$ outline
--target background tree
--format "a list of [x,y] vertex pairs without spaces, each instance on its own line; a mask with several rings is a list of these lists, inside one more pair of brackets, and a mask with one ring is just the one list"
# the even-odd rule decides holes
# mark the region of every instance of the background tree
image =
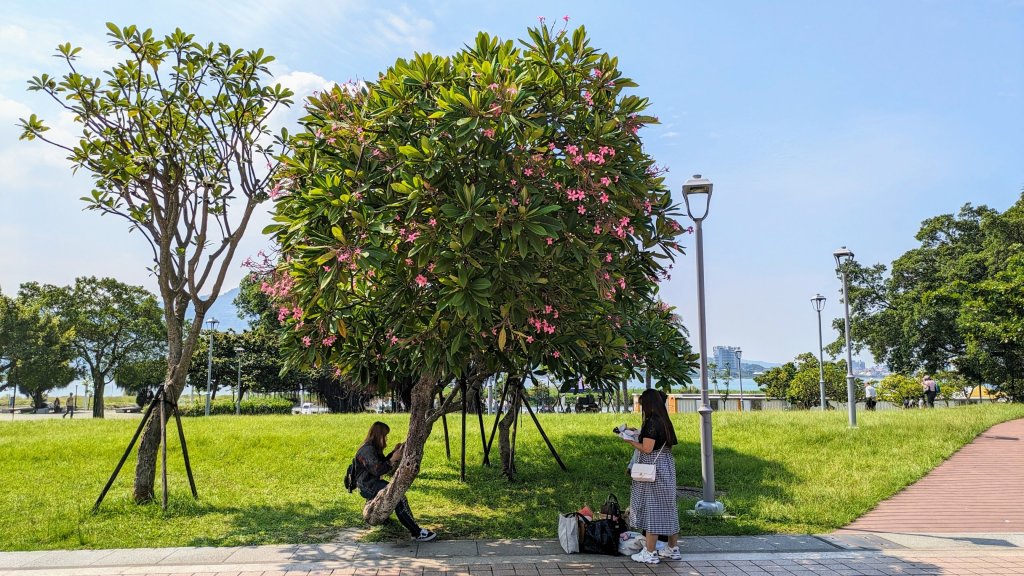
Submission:
[[61,287],[28,283],[21,285],[20,293],[34,300],[60,320],[66,331],[73,331],[72,343],[82,370],[90,379],[94,394],[93,418],[104,418],[104,391],[119,366],[123,363],[152,356],[159,351],[166,339],[162,313],[154,295],[141,287],[126,285],[112,278],[79,277],[73,286]]
[[[783,398],[801,408],[808,409],[820,406],[819,358],[810,351],[799,355],[792,361],[778,367],[772,368],[755,377],[755,381],[769,398]],[[823,367],[826,396],[826,400],[841,402],[847,401],[846,366],[845,359],[837,362],[825,362]],[[865,399],[861,379],[855,379],[856,397],[858,401]]]
[[25,297],[11,298],[0,294],[0,390],[11,387],[31,398],[34,407],[39,408],[46,401],[47,393],[54,388],[66,386],[78,375],[71,363],[75,355],[71,345],[73,330],[64,329],[58,318],[48,313],[36,302]]
[[[57,55],[70,70],[59,79],[46,74],[31,79],[29,89],[47,94],[82,127],[81,139],[71,145],[48,139],[45,123],[34,115],[20,121],[24,139],[39,139],[67,151],[72,165],[91,174],[95,190],[84,199],[89,209],[123,219],[149,243],[166,323],[168,371],[165,380],[166,396],[175,401],[181,394],[205,315],[221,292],[224,279],[256,205],[268,197],[269,182],[277,170],[266,120],[278,106],[291,104],[291,91],[278,85],[265,85],[270,75],[267,65],[274,59],[262,50],[236,50],[225,44],[202,43],[179,29],[162,38],[133,26],[122,28],[107,24],[113,48],[126,51],[127,58],[100,77],[88,77],[78,70],[76,61],[81,49],[68,44],[59,45]],[[160,433],[156,418],[147,425],[139,449],[134,488],[135,501],[152,500]],[[195,317],[191,325],[185,321],[189,307]]]
[[[364,385],[409,384],[411,415],[403,462],[388,488],[367,504],[363,516],[371,523],[383,522],[415,477],[432,424],[443,410],[431,410],[432,401],[445,385],[464,376],[476,379],[503,372],[515,392],[524,380],[547,377],[569,386],[583,377],[592,386],[611,391],[628,373],[626,340],[614,330],[637,300],[653,301],[665,259],[679,252],[674,237],[683,231],[654,161],[643,152],[637,129],[655,119],[643,116],[647,100],[622,92],[635,84],[618,72],[616,59],[591,47],[583,28],[570,32],[531,28],[521,49],[481,32],[474,43],[449,58],[423,54],[398,62],[365,87],[338,87],[310,99],[305,131],[294,140],[295,154],[287,160],[274,225],[268,228],[280,246],[283,260],[268,288],[288,329],[286,345],[292,364],[330,366]],[[505,467],[507,444],[504,431],[500,444]],[[515,414],[519,397],[516,393],[509,414]]]
[[[1024,400],[1024,385],[1021,376],[1024,363],[1024,255],[1024,195],[1003,214],[983,206],[965,205],[956,215],[948,214],[926,219],[916,237],[922,244],[893,261],[890,275],[883,264],[866,267],[851,263],[851,332],[858,347],[866,345],[874,355],[895,372],[907,374],[923,371],[933,373],[952,368],[973,384],[989,383],[1009,399]],[[835,353],[841,346],[841,337],[828,348]]]
[[114,378],[118,386],[126,392],[136,395],[138,405],[143,406],[154,396],[157,389],[163,384],[166,373],[166,358],[152,357],[150,358],[142,358],[120,363],[114,372]]
[[922,387],[919,381],[915,378],[899,374],[890,374],[882,379],[878,384],[877,389],[878,396],[880,400],[889,402],[897,406],[903,406],[905,401],[912,401],[916,403],[917,399],[922,398]]
[[[688,334],[681,317],[674,312],[674,308],[659,300],[655,302],[640,302],[640,306],[628,316],[621,330],[626,340],[629,351],[624,359],[631,364],[634,376],[649,375],[666,392],[671,392],[672,385],[685,387],[693,382],[693,374],[699,367],[699,355],[694,352],[688,338]],[[623,407],[633,404],[628,392],[628,381],[624,380],[621,384]]]

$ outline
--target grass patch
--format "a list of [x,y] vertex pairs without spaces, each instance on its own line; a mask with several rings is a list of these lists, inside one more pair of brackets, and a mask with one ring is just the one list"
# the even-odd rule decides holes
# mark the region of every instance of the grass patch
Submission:
[[[137,420],[44,420],[0,423],[0,550],[213,545],[217,546],[326,541],[340,528],[361,526],[362,499],[341,488],[345,467],[376,415],[220,416],[184,420],[201,500],[191,499],[176,439],[172,439],[168,456],[171,497],[166,513],[157,505],[135,506],[129,498],[135,456],[131,457],[97,515],[90,509],[137,424]],[[982,431],[999,422],[1024,416],[1024,405],[987,405],[938,410],[891,411],[859,414],[859,429],[847,430],[845,414],[808,412],[717,413],[714,417],[716,477],[729,518],[711,520],[682,515],[682,534],[822,533],[843,526],[926,473]],[[624,471],[630,448],[611,434],[611,428],[625,419],[638,424],[637,415],[593,414],[544,414],[541,421],[571,472],[560,471],[527,416],[519,425],[518,480],[510,485],[495,468],[483,468],[479,426],[471,417],[467,438],[467,484],[459,482],[459,418],[450,418],[453,459],[446,461],[441,424],[434,427],[420,475],[408,496],[421,524],[439,530],[444,538],[550,538],[556,534],[556,513],[600,504],[610,490],[628,503],[629,480]],[[674,420],[681,444],[675,451],[680,485],[701,485],[697,415],[676,415]],[[387,415],[393,444],[405,434],[407,415]],[[398,537],[404,532],[395,521],[370,533],[371,540]],[[693,502],[682,502],[680,511],[691,509]]]

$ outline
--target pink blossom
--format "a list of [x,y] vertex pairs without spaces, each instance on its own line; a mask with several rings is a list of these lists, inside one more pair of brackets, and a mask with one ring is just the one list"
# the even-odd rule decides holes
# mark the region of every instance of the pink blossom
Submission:
[[406,258],[405,260],[405,264],[409,266],[412,266],[414,262],[413,261],[411,258]]
[[[566,24],[569,20],[569,17],[570,16],[566,15],[562,18]],[[557,358],[557,355],[556,356]]]
[[419,232],[412,232],[407,235],[407,236],[406,240],[411,243],[415,241],[416,239],[420,234]]
[[433,272],[436,266],[436,263],[432,262],[428,265],[428,272]]
[[600,178],[600,183],[604,186],[608,186],[611,184],[611,180],[607,176]]
[[418,286],[423,287],[427,284],[427,278],[421,274],[420,274],[416,276],[415,281]]
[[304,336],[302,339],[303,346],[308,348],[311,344],[311,337],[309,336]]
[[526,341],[528,343],[532,343],[534,340],[535,339],[531,336],[527,336]]
[[493,128],[487,128],[482,130],[483,135],[488,138],[493,138],[495,134],[495,129]]
[[533,172],[534,171],[530,168],[525,168],[523,171],[524,175],[528,176],[532,176]]
[[599,68],[594,68],[592,72],[594,77],[599,78],[602,76],[602,72]]
[[543,25],[544,24],[546,19],[544,16],[539,16],[538,19],[539,23]]
[[519,202],[517,199],[513,198],[510,200],[510,204],[513,206],[519,206]]
[[577,208],[577,212],[582,215],[586,213],[586,209],[584,205],[580,204]]
[[436,219],[432,218],[430,218],[428,222],[428,224],[432,227],[436,227],[437,223]]
[[340,367],[335,367],[333,374],[333,377],[337,379],[341,377],[342,376],[342,372]]
[[553,244],[553,240],[551,237],[547,237],[546,240],[547,245],[551,245]]
[[324,265],[323,268],[324,271],[329,273],[331,271],[331,267],[326,265]]
[[499,85],[496,83],[492,83],[487,86],[487,87],[489,90],[496,91],[499,89]]
[[555,358],[559,358],[560,356],[560,352],[557,350],[555,350],[552,354],[553,357]]
[[517,180],[515,179],[511,179],[510,181],[510,185],[514,187],[517,185]]
[[551,313],[553,309],[551,305],[545,305],[544,310],[546,314],[551,314]]
[[609,202],[609,198],[607,194],[603,192],[602,192],[599,198],[600,198],[600,203],[605,204]]
[[322,340],[322,344],[325,346],[331,346],[335,343],[336,339],[336,335],[331,335],[327,337],[326,337]]
[[612,255],[611,253],[607,253],[605,256],[605,262],[611,262],[612,260]]
[[392,335],[390,338],[390,342],[392,345],[397,344],[399,340],[396,336]]

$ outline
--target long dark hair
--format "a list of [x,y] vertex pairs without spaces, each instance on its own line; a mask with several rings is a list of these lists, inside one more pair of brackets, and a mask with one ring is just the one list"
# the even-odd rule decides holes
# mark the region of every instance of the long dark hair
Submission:
[[640,396],[640,404],[643,415],[643,421],[645,425],[649,419],[657,417],[666,440],[665,445],[670,446],[677,444],[677,438],[665,405],[667,397],[664,393],[658,390],[652,388],[644,391]]
[[377,421],[372,424],[364,441],[364,444],[368,444],[375,447],[379,452],[383,452],[384,446],[385,448],[386,437],[390,430],[389,426],[385,423]]

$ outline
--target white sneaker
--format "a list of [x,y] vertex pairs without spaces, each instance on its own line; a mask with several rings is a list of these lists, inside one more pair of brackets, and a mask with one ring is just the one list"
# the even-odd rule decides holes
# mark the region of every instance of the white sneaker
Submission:
[[631,559],[638,562],[649,564],[657,564],[661,562],[657,552],[651,552],[644,548],[639,552],[631,555]]
[[424,528],[421,528],[420,535],[414,538],[418,542],[428,542],[434,540],[437,536],[435,532],[428,530]]
[[674,547],[670,547],[666,546],[666,547],[658,551],[657,553],[660,558],[666,560],[681,560],[682,558],[678,546]]

